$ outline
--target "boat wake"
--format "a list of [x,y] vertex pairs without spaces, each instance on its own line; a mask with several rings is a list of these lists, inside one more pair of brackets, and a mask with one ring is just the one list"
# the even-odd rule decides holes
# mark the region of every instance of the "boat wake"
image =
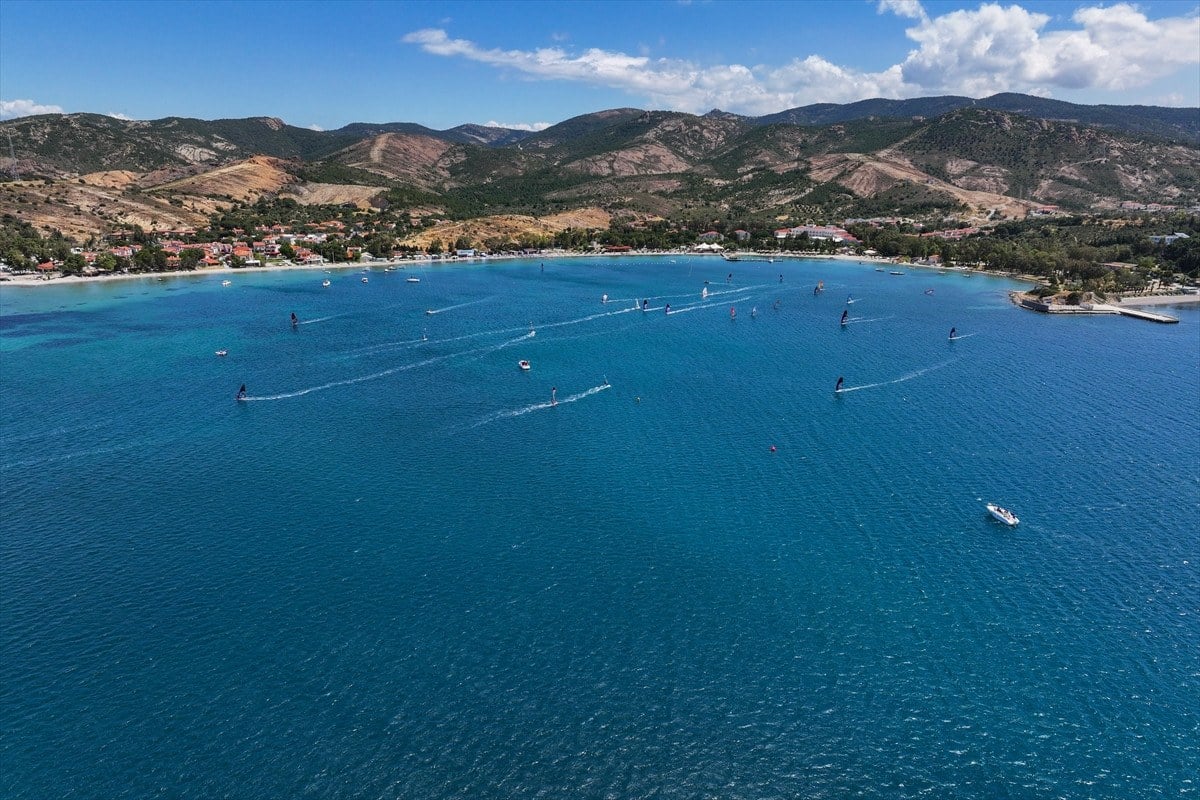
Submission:
[[881,387],[892,385],[914,379],[932,371],[942,368],[956,361],[958,359],[950,359],[928,367],[907,373],[899,377],[892,380],[850,387],[843,387],[840,391],[842,394],[850,392]]
[[863,324],[889,320],[893,318],[892,316],[884,316],[886,317],[872,318],[859,318],[857,317],[848,319],[846,324]]
[[577,402],[611,388],[610,384],[605,383],[557,400],[557,404],[549,401],[531,404],[520,408],[496,412],[474,423],[469,429],[475,428],[504,419],[514,418],[537,411],[549,409],[561,405]]
[[380,379],[391,375],[455,358],[494,352],[516,343],[533,337],[535,333],[531,331],[517,338],[491,346],[435,356],[415,362],[401,365],[369,374],[287,392],[268,395],[247,396],[240,399],[249,402],[260,401],[275,401],[293,398],[338,387],[352,385]]
[[547,323],[543,323],[538,327],[547,328],[555,328],[578,324],[601,318],[630,313],[640,309],[632,307],[625,307],[613,311],[605,312],[601,312],[583,317],[555,322]]
[[978,335],[978,333],[971,333],[967,334],[959,335],[949,338],[950,341],[956,341],[962,339],[969,338]]
[[345,316],[345,314],[338,314],[312,319],[301,320],[297,323],[300,325],[305,325],[314,324]]
[[718,306],[718,305],[722,306],[728,301],[720,301],[716,302],[694,304],[677,307],[671,309],[671,316],[673,316],[695,310]]
[[426,315],[434,315],[444,313],[449,311],[479,304],[490,300],[492,298],[482,298],[482,299],[461,303],[438,309],[430,309],[426,311]]

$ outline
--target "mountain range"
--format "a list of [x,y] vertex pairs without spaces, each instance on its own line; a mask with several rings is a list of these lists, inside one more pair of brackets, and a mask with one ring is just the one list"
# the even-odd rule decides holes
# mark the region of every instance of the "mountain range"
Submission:
[[704,115],[622,108],[578,116],[536,133],[466,124],[441,132],[413,123],[355,123],[330,132],[291,126],[276,118],[123,120],[95,114],[45,115],[0,122],[11,149],[3,170],[16,179],[0,184],[0,212],[73,235],[94,234],[121,223],[163,228],[200,225],[217,209],[267,196],[291,197],[302,203],[353,203],[365,207],[400,203],[427,215],[461,218],[506,214],[547,215],[592,208],[612,214],[708,219],[766,217],[779,220],[888,214],[933,214],[975,220],[1021,217],[1034,206],[1052,204],[1068,209],[1103,209],[1127,200],[1191,205],[1200,197],[1200,109],[1129,106],[1085,106],[1023,95],[1003,94],[980,100],[944,97],[812,105],[754,119],[715,110]]

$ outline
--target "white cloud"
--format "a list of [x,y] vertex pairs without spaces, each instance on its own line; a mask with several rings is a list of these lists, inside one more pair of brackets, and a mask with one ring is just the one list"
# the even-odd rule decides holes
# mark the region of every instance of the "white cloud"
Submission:
[[1161,106],[1172,107],[1182,107],[1186,106],[1186,102],[1184,96],[1177,92],[1171,92],[1153,99],[1153,104]]
[[311,130],[320,132],[324,131],[324,128],[316,124],[312,124],[306,127]]
[[904,81],[923,90],[960,92],[977,96],[1003,91],[1027,91],[1036,86],[1044,88],[1126,90],[1139,87],[1200,61],[1200,15],[1149,20],[1144,13],[1129,4],[1081,8],[1071,17],[1077,28],[1044,32],[1051,17],[1015,6],[986,3],[975,10],[954,11],[935,18],[926,18],[905,32],[918,45],[900,66]]
[[927,15],[919,0],[879,0],[877,8],[878,13],[883,13],[890,12],[902,17],[917,19],[927,19]]
[[61,106],[40,104],[28,99],[16,99],[14,100],[0,100],[0,119],[8,119],[33,115],[48,114],[59,114],[64,113]]
[[113,118],[125,121],[132,121],[133,118],[123,113],[119,112],[107,112],[105,115]]
[[492,120],[481,124],[484,127],[489,127],[534,132],[540,131],[550,127],[552,123],[545,122],[525,123],[505,123]]
[[984,3],[974,10],[956,10],[931,18],[919,0],[877,0],[877,11],[915,20],[905,33],[916,45],[902,62],[876,73],[836,64],[814,54],[780,65],[699,65],[685,60],[636,55],[593,48],[573,54],[559,47],[524,50],[488,49],[468,40],[451,38],[444,29],[423,29],[406,34],[402,40],[435,55],[468,59],[535,80],[565,80],[623,90],[661,108],[699,113],[715,108],[749,114],[764,114],[816,102],[847,102],[874,97],[899,98],[949,92],[977,97],[1013,90],[1049,97],[1055,90],[1099,89],[1120,91],[1137,88],[1200,63],[1200,14],[1151,20],[1136,7],[1123,3],[1106,7],[1087,7],[1076,10],[1064,29],[1046,31],[1051,18],[1016,5]]

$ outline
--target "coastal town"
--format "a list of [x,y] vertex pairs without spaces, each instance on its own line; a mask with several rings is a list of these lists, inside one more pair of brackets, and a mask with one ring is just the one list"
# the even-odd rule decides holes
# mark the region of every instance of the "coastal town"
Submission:
[[[1091,248],[1090,260],[1059,258],[1048,271],[1012,258],[1014,248],[1003,245],[1002,229],[965,225],[941,228],[904,217],[848,218],[837,224],[800,224],[773,228],[762,225],[699,228],[660,220],[638,220],[605,229],[567,230],[560,235],[479,242],[455,233],[453,224],[436,218],[398,221],[382,214],[330,207],[325,218],[310,208],[303,223],[269,222],[241,227],[216,219],[209,228],[154,231],[119,229],[84,246],[25,230],[25,239],[0,243],[0,282],[27,284],[110,278],[128,275],[363,265],[399,265],[411,261],[439,262],[573,254],[706,253],[736,259],[830,256],[882,260],[927,268],[989,271],[1027,279],[1033,286],[1013,300],[1023,307],[1047,313],[1118,313],[1109,301],[1126,300],[1143,304],[1195,301],[1200,240],[1185,232],[1150,233],[1162,229],[1161,216],[1194,220],[1197,209],[1137,208],[1091,219],[1068,216],[1056,208],[1044,208],[1024,223],[1008,226],[1029,230],[1052,224],[1056,230],[1072,225],[1089,231],[1110,230],[1123,245]],[[279,217],[277,208],[261,203],[243,210],[243,218]],[[425,234],[422,248],[412,232],[445,228],[445,239]]]

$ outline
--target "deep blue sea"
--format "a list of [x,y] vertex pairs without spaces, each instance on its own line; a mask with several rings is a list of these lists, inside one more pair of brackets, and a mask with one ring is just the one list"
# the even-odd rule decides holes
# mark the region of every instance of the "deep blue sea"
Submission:
[[[739,262],[682,257],[555,259],[369,271],[245,273],[0,290],[0,796],[7,798],[1177,798],[1200,794],[1200,309],[1177,308],[1178,326],[1114,317],[1052,318],[1012,307],[1008,280],[831,261]],[[1009,529],[986,515],[989,500],[1013,509],[1022,523]]]

